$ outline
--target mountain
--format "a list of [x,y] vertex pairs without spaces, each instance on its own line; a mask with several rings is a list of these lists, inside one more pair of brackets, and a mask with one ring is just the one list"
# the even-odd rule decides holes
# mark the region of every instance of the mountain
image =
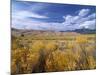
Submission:
[[81,28],[81,29],[70,30],[62,31],[59,32],[74,32],[82,34],[95,34],[96,33],[96,29],[91,29],[85,28]]
[[89,29],[85,28],[72,30],[61,31],[57,31],[43,30],[35,30],[21,29],[11,28],[12,34],[16,35],[14,34],[18,35],[25,34],[34,34],[35,35],[40,34],[38,35],[43,34],[48,34],[46,33],[51,34],[65,34],[67,32],[73,32],[71,33],[75,32],[74,33],[87,34],[95,34],[96,32],[96,30],[94,29]]
[[95,34],[96,32],[96,30],[94,29],[90,29],[85,28],[81,29],[76,29],[73,31],[79,33],[84,34]]

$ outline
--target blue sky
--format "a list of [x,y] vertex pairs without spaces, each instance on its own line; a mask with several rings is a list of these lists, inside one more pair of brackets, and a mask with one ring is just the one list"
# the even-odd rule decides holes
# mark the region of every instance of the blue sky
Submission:
[[12,27],[20,29],[26,29],[43,30],[53,30],[60,31],[71,30],[78,29],[83,27],[93,29],[95,29],[96,21],[96,8],[95,6],[79,5],[63,4],[49,3],[33,2],[18,1],[12,0]]

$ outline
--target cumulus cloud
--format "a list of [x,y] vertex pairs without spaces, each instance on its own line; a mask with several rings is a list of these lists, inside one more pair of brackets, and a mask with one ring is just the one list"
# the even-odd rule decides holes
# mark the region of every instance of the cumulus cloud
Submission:
[[86,21],[81,24],[80,27],[82,27],[94,29],[95,28],[96,20],[97,19],[93,19],[93,20]]
[[70,29],[75,29],[85,27],[86,28],[95,29],[96,21],[96,14],[94,13],[89,14],[90,12],[90,10],[88,9],[81,9],[79,13],[77,14],[79,15],[71,16],[73,15],[68,15],[64,16],[65,22],[62,23],[67,26],[66,27],[67,29],[69,25],[70,27]]
[[78,15],[83,17],[89,14],[90,10],[88,9],[83,9],[81,10],[80,10]]
[[93,29],[95,28],[96,20],[96,14],[94,13],[89,14],[90,10],[88,9],[81,9],[78,14],[73,16],[74,15],[68,14],[65,16],[62,17],[66,20],[62,23],[52,22],[47,23],[49,22],[43,22],[30,19],[27,17],[40,18],[47,18],[49,17],[45,16],[34,13],[26,11],[21,11],[13,14],[12,17],[13,18],[12,21],[12,27],[19,28],[33,29],[38,30],[59,30],[57,31],[62,30],[60,31],[68,30],[72,30],[84,27],[87,28]]
[[12,17],[17,18],[26,18],[30,17],[37,18],[49,18],[46,16],[40,15],[32,12],[30,11],[17,11],[19,12],[15,11],[12,15]]

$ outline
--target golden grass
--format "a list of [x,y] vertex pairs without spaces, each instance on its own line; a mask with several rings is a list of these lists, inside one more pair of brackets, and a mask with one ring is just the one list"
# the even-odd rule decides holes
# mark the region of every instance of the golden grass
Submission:
[[[24,40],[25,37],[21,38],[23,37],[12,38],[12,48],[11,53],[12,51],[11,60],[11,73],[13,74],[30,73],[44,72],[61,71],[78,70],[91,69],[95,69],[96,67],[96,58],[95,51],[96,53],[95,46],[95,39],[89,39],[91,38],[95,38],[95,35],[85,35],[81,34],[83,35],[78,35],[73,38],[69,40],[68,39],[60,40],[61,39],[53,40],[45,40],[47,39],[41,40],[33,40],[29,38],[26,39],[28,40]],[[32,42],[29,42],[30,41]]]

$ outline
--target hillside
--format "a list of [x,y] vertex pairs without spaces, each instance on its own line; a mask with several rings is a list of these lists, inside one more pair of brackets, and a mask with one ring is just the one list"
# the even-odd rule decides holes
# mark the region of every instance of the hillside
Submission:
[[65,31],[53,31],[47,30],[49,31],[41,30],[33,30],[23,29],[19,29],[11,28],[12,34],[12,35],[16,35],[19,36],[23,34],[26,35],[31,35],[29,34],[34,35],[59,35],[57,36],[67,35],[65,34],[69,35],[70,32],[70,35],[83,34],[95,34],[96,32],[96,30],[94,29],[84,29],[86,28],[82,29],[69,30]]

